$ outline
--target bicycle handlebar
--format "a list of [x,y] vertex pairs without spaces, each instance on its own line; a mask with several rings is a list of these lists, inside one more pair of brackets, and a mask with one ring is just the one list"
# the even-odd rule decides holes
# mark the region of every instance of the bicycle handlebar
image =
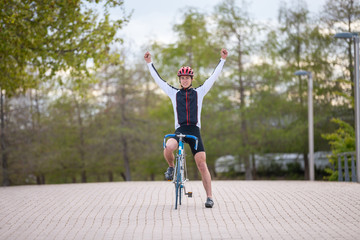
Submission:
[[190,138],[195,140],[196,142],[194,149],[197,150],[198,144],[198,138],[196,136],[190,135],[186,135],[179,133],[181,134],[169,134],[165,135],[163,143],[163,147],[165,148],[166,146],[166,142],[165,144],[166,138],[171,137],[178,137],[182,142],[182,138]]

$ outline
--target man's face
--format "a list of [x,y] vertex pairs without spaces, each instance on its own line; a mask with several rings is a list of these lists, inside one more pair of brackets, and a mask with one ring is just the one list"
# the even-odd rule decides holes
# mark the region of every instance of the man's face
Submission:
[[192,78],[189,76],[180,76],[179,79],[180,79],[180,83],[183,88],[187,88],[191,85],[192,81]]

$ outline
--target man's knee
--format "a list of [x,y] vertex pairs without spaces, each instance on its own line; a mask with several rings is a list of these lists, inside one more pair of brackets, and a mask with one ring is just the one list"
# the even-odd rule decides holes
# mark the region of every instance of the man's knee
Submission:
[[163,150],[167,152],[172,152],[177,149],[178,145],[177,141],[174,139],[173,138],[169,139],[166,143],[166,148]]
[[205,152],[198,152],[194,157],[198,168],[200,172],[205,171],[207,170],[206,157],[206,156]]
[[194,156],[196,162],[206,162],[206,154],[203,150],[202,152],[197,152]]

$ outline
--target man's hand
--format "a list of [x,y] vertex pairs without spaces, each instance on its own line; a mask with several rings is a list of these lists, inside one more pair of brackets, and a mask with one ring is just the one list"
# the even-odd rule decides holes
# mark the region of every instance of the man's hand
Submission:
[[147,51],[144,56],[145,61],[148,63],[152,62],[151,61],[151,54]]
[[228,55],[228,51],[227,50],[223,48],[221,51],[221,57],[222,59],[226,59]]

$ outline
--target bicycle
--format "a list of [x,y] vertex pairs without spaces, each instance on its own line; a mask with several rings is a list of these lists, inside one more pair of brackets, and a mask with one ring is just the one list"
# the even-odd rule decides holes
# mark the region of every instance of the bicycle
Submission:
[[192,192],[186,192],[185,183],[190,180],[187,178],[186,157],[185,159],[184,139],[186,138],[190,138],[195,140],[196,142],[194,149],[197,150],[198,142],[198,140],[196,136],[190,135],[186,135],[179,133],[181,134],[169,134],[165,135],[163,145],[164,149],[166,147],[166,143],[165,142],[167,137],[178,137],[179,139],[179,146],[174,169],[174,173],[173,182],[175,186],[175,211],[177,208],[177,204],[181,205],[181,198],[182,192],[189,197],[192,197]]

